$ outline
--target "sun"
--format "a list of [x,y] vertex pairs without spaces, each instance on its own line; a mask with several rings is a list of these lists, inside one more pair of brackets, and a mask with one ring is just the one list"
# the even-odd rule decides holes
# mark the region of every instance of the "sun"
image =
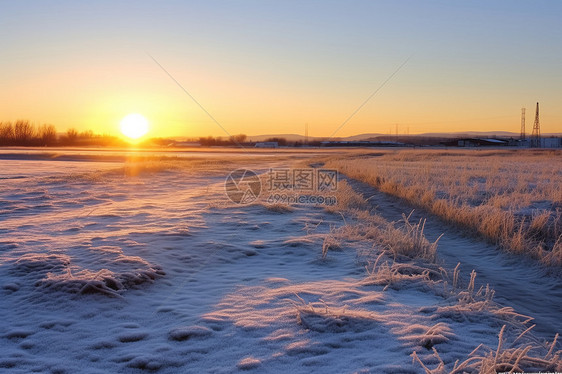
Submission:
[[121,120],[120,125],[120,129],[123,135],[129,138],[133,139],[137,139],[147,134],[149,130],[148,121],[145,117],[137,113],[133,113],[126,116]]

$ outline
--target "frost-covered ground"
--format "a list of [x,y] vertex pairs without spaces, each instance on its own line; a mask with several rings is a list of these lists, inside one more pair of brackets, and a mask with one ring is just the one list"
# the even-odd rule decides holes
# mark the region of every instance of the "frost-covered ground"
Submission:
[[[300,206],[287,210],[257,204],[239,206],[229,203],[224,192],[225,175],[238,166],[261,171],[280,166],[290,166],[289,157],[259,160],[251,156],[201,164],[176,161],[130,164],[71,161],[22,160],[1,161],[0,185],[0,371],[69,373],[148,372],[331,372],[416,373],[443,365],[450,372],[458,359],[462,371],[479,370],[493,363],[515,363],[526,368],[562,369],[557,345],[549,344],[557,331],[519,334],[532,325],[504,296],[497,305],[480,282],[469,283],[469,268],[458,274],[448,262],[435,262],[392,255],[387,248],[379,247],[376,236],[385,234],[375,220],[369,223],[350,212],[329,212],[320,207]],[[529,280],[525,279],[512,286],[526,288]]]
[[560,160],[562,151],[538,149],[485,150],[479,149],[428,150],[403,149],[390,152],[381,152],[365,155],[335,158],[326,164],[341,171],[351,177],[369,184],[379,190],[407,201],[411,204],[496,244],[506,252],[526,255],[552,268],[562,268],[562,164]]

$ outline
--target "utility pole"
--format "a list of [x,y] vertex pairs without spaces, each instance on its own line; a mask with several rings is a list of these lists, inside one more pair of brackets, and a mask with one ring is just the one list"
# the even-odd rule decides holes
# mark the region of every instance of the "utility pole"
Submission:
[[536,111],[534,124],[532,133],[531,144],[532,147],[539,148],[541,147],[540,126],[539,117],[539,104],[537,101],[536,107]]
[[521,108],[521,127],[520,140],[525,140],[526,135],[525,132],[525,108]]

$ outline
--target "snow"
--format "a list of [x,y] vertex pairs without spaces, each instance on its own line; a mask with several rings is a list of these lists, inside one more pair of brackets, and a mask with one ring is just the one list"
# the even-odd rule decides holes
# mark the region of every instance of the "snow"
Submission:
[[[549,339],[556,333],[562,332],[562,321],[559,317],[562,313],[562,289],[560,285],[560,277],[537,264],[520,256],[498,251],[496,247],[484,241],[468,236],[460,230],[449,226],[441,220],[435,217],[428,216],[396,198],[386,196],[364,183],[353,181],[352,186],[362,192],[379,214],[388,220],[399,220],[403,212],[412,212],[412,219],[427,218],[424,234],[430,241],[439,238],[439,256],[447,268],[452,269],[459,262],[461,270],[468,275],[474,268],[478,275],[477,279],[483,284],[489,284],[496,292],[495,300],[505,305],[514,307],[521,313],[532,316],[537,326],[534,332],[540,332],[543,338]],[[545,303],[549,305],[548,309],[544,307]]]
[[[216,372],[339,372],[416,373],[425,372],[418,360],[434,369],[442,358],[449,370],[481,344],[495,350],[501,328],[506,324],[503,339],[515,348],[533,343],[532,353],[546,357],[556,331],[543,326],[539,334],[528,333],[516,342],[516,338],[531,324],[524,324],[526,312],[539,312],[530,305],[522,314],[519,303],[509,310],[513,290],[535,293],[545,291],[524,277],[533,277],[529,271],[500,290],[512,293],[500,295],[501,305],[491,301],[485,290],[472,289],[469,280],[470,267],[487,269],[488,258],[461,266],[461,280],[453,287],[454,262],[446,257],[443,264],[431,264],[419,259],[394,259],[375,250],[367,240],[348,238],[322,256],[323,242],[337,228],[355,221],[313,206],[297,206],[290,209],[270,209],[260,204],[237,206],[226,201],[223,181],[233,165],[216,163],[213,169],[184,166],[139,168],[134,175],[127,174],[121,163],[83,162],[75,169],[76,161],[12,160],[4,166],[3,175],[22,177],[0,180],[0,371],[17,373],[40,372],[65,373]],[[241,156],[238,165],[258,170],[289,162],[286,157],[267,162]],[[555,304],[550,312],[543,312],[545,321],[556,320]],[[500,266],[519,271],[518,263],[502,261]],[[426,231],[441,231],[428,221]]]

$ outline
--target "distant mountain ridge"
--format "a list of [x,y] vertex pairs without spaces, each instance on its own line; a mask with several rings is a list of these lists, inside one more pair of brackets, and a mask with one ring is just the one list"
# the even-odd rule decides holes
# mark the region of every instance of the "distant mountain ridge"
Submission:
[[[403,134],[398,134],[398,137],[422,137],[445,138],[452,138],[467,137],[474,138],[509,137],[519,138],[520,134],[519,133],[504,131],[466,131],[462,132],[437,132],[407,135]],[[326,140],[341,141],[353,141],[372,140],[378,137],[386,137],[386,138],[395,136],[394,134],[372,133],[366,133],[345,137],[335,137],[331,138],[327,137],[315,137],[309,136],[308,141],[322,141]],[[264,135],[258,135],[248,136],[248,141],[260,142],[275,138],[284,138],[288,141],[305,141],[305,135],[293,134],[266,134]],[[542,137],[555,136],[562,136],[562,133],[543,133]],[[527,134],[529,137],[531,134]]]

